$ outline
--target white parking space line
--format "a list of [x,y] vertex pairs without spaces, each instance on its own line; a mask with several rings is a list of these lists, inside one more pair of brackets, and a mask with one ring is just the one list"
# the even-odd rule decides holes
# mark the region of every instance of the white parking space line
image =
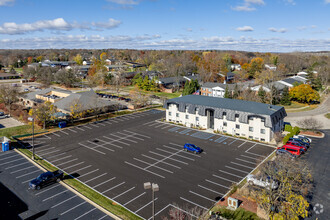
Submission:
[[18,158],[20,159],[16,159],[9,161],[8,161],[4,163],[0,164],[0,166],[11,163],[17,161],[25,159],[26,158]]
[[87,183],[101,177],[107,174],[108,173],[104,173],[100,175],[86,181],[83,182],[86,183]]
[[19,154],[15,155],[14,155],[0,159],[0,161],[4,160],[15,157],[20,156]]
[[264,157],[266,156],[255,153],[250,152],[246,152],[246,153],[258,156],[263,157]]
[[50,190],[55,188],[61,186],[61,184],[56,184],[56,185],[46,189],[42,191],[35,194],[35,195],[39,195]]
[[75,173],[82,170],[86,169],[92,166],[93,165],[88,165],[88,166],[81,168],[72,172],[69,173]]
[[65,154],[67,153],[62,153],[60,154],[55,155],[48,157],[46,158],[49,159],[60,156]]
[[84,216],[97,209],[98,208],[93,207],[95,208],[93,208],[85,213],[74,219],[75,220],[79,219]]
[[157,128],[163,126],[165,125],[163,123],[159,123],[159,125],[155,126],[153,127],[155,128]]
[[100,169],[96,169],[94,170],[89,172],[82,175],[77,178],[80,178],[86,176],[99,170]]
[[38,170],[33,171],[22,175],[16,177],[16,179],[24,177],[37,172],[38,172],[42,171],[38,169]]
[[[86,148],[94,151],[102,154],[105,155],[106,153],[100,151],[93,148],[87,146],[81,143],[77,143],[80,145]],[[109,149],[108,148],[108,150],[109,150]]]
[[173,125],[168,125],[163,127],[160,129],[165,129],[171,127]]
[[148,138],[150,139],[151,137],[144,135],[134,132],[126,130],[123,131],[128,132],[133,134],[136,135],[143,137]]
[[124,204],[124,206],[128,205],[128,204],[137,199],[147,193],[145,192],[143,192],[143,193],[137,196]]
[[24,164],[31,163],[28,161],[26,162],[25,162],[12,166],[5,168],[5,170],[11,169],[22,165]]
[[61,151],[59,150],[55,150],[50,152],[40,154],[40,152],[38,152],[38,156],[39,155],[43,157],[44,155],[51,154],[55,152]]
[[108,216],[109,215],[104,215],[104,216],[98,219],[99,220],[101,220]]
[[125,163],[137,168],[145,171],[153,174],[162,178],[166,178],[163,176],[148,170],[145,170],[145,169],[138,166],[134,164],[130,163],[126,161],[125,162]]
[[78,160],[78,158],[77,158],[70,160],[59,164],[57,165],[55,166],[60,166],[71,162],[74,161]]
[[239,139],[233,139],[235,140],[231,142],[227,145],[230,145],[238,140]]
[[175,161],[183,164],[188,165],[188,163],[178,160],[174,159],[175,158],[168,157],[158,153],[151,151],[149,151],[150,153],[160,156],[164,158],[168,158],[167,159]]
[[77,129],[82,131],[86,131],[80,127],[76,126],[78,127],[74,127]]
[[120,123],[116,121],[115,122],[114,118],[109,119],[112,121],[110,122]]
[[48,148],[39,150],[39,148],[36,149],[36,151],[39,155],[40,152],[47,151],[56,147],[52,147]]
[[244,142],[237,147],[238,148],[239,148],[246,143],[248,142],[246,141]]
[[76,133],[78,132],[70,128],[66,129],[72,132]]
[[216,201],[209,198],[204,196],[192,191],[188,191],[191,193],[195,195],[210,201],[214,203]]
[[108,180],[98,184],[92,187],[95,188],[106,183],[111,181],[117,178],[115,177],[112,178]]
[[[164,161],[162,161],[162,163],[176,168],[180,169],[182,168],[175,165],[168,163]],[[149,156],[142,154],[142,156],[143,156],[150,159],[157,161],[159,160],[154,158],[153,158]]]
[[[107,144],[112,144],[114,142],[118,142],[128,146],[130,146],[130,144],[128,143],[123,142],[119,141],[125,138],[120,138],[120,140],[115,140],[115,139],[105,136],[102,136],[105,138],[109,140],[111,140],[111,142],[102,141],[105,142]],[[115,145],[117,147],[122,148],[122,147]],[[112,135],[116,137],[118,136]],[[137,143],[136,141],[135,143]]]
[[225,186],[221,184],[217,183],[207,179],[204,180],[215,185],[228,189],[230,189],[230,187]]
[[117,185],[110,188],[102,192],[102,194],[107,193],[105,192],[111,191],[111,190],[116,188],[124,184],[125,184],[125,182],[121,182],[123,183],[117,184]]
[[255,146],[257,145],[255,144],[253,145],[248,149],[244,152],[247,152]]
[[208,188],[204,186],[198,184],[198,187],[202,188],[211,192],[222,195],[222,196],[225,195],[221,193],[214,190]]
[[59,203],[58,203],[51,207],[51,209],[56,207],[74,198],[78,196],[76,195],[75,195],[71,197]]
[[[152,164],[136,158],[133,158],[133,159],[145,164],[150,165],[159,169],[165,171],[169,173],[172,173],[173,175],[173,172],[169,170],[163,168]],[[145,169],[147,169],[146,167]]]
[[86,126],[88,125],[83,125],[84,128],[88,128],[88,129],[92,130],[93,128]]
[[9,174],[13,174],[19,172],[23,170],[29,169],[35,167],[34,165],[27,167],[17,170],[14,171]]
[[[123,147],[113,144],[103,140],[99,139],[96,139],[106,144],[109,144],[118,148],[123,149]],[[130,144],[125,143],[120,141],[118,141],[118,142],[129,146]],[[105,137],[106,139],[106,136],[102,136]]]
[[79,204],[64,212],[59,215],[63,215],[67,213],[80,206],[88,202],[85,201]]
[[203,209],[208,210],[209,210],[209,209],[202,206],[189,200],[182,197],[179,198],[185,201],[194,205],[195,206],[197,206]]
[[51,161],[53,163],[60,160],[66,159],[72,157],[72,155],[71,155],[64,157]]
[[59,132],[61,132],[67,135],[68,135],[70,134],[62,130],[59,130]]
[[219,179],[225,180],[232,183],[238,183],[236,181],[230,180],[220,176],[214,174],[211,176],[213,176]]
[[89,143],[95,145],[95,147],[90,149],[94,149],[97,150],[95,148],[101,147],[100,148],[104,149],[114,152],[116,151],[112,149],[104,146],[106,144],[98,144],[94,142],[90,141],[86,141]]
[[[194,154],[184,151],[182,152],[188,154],[189,154],[189,155],[197,157],[202,157],[199,155]],[[163,145],[163,147],[175,150],[178,150],[178,148],[168,147],[170,146]],[[181,148],[182,150],[182,147]]]
[[147,125],[155,122],[156,121],[152,121],[148,122],[143,124],[143,125]]
[[245,155],[240,155],[243,157],[250,158],[248,159],[256,160],[256,158]]
[[66,171],[71,168],[79,165],[85,163],[84,161],[67,167],[64,167],[63,170],[67,170]]
[[150,165],[144,169],[147,169],[153,166],[154,166],[159,163],[167,159],[172,157],[172,156],[176,155],[184,150],[180,150],[182,151],[178,151],[169,155],[170,156],[167,156],[160,160],[151,165]]
[[101,122],[99,122],[95,124],[98,124],[96,125],[107,126],[105,125]]
[[62,137],[60,135],[54,132],[50,133],[58,137]]
[[217,170],[223,173],[227,173],[226,174],[240,178],[244,178],[243,177],[238,175],[227,172],[222,170]]
[[254,169],[254,167],[252,167],[244,165],[234,162],[230,162],[230,163],[243,167],[250,169]]
[[243,162],[255,165],[257,164],[254,162],[247,161],[239,158],[235,158],[236,160],[243,161]]
[[115,199],[121,196],[130,191],[134,189],[136,187],[133,187],[129,189],[114,197],[111,199]]
[[[154,201],[151,201],[149,202],[148,203],[137,210],[134,212],[136,213],[140,211],[152,203]],[[155,198],[154,200],[155,201],[159,198]]]
[[88,125],[99,128],[99,126],[91,123]]
[[[196,160],[188,157],[182,156],[184,155],[180,155],[176,153],[172,156],[176,156],[187,159],[188,160],[194,161]],[[155,148],[158,150],[166,153],[171,153],[165,150],[160,148]],[[186,152],[184,150],[180,150],[182,151],[178,151],[181,152]]]
[[[121,137],[117,135],[111,134],[109,134],[119,139],[111,139],[114,141],[124,140],[129,141],[135,143],[137,143],[137,141],[129,139],[127,138],[134,138],[138,139],[139,138],[137,138],[133,135],[129,135],[119,132],[116,133],[120,134],[125,136],[123,137]],[[141,140],[142,140],[144,139],[139,139]]]
[[104,123],[106,123],[110,125],[113,124],[109,121],[104,121]]
[[55,197],[64,193],[70,190],[67,189],[63,191],[58,193],[46,198],[47,199],[42,200],[42,202],[44,202]]
[[224,166],[230,169],[238,171],[244,173],[248,174],[250,172],[245,171],[235,168],[228,166]]

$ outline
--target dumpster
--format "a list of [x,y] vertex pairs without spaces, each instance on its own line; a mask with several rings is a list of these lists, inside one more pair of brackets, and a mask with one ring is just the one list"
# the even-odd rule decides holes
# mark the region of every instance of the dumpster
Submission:
[[65,121],[61,121],[63,122],[59,122],[58,126],[60,127],[58,128],[65,128],[67,124],[66,123]]
[[3,152],[8,151],[9,151],[10,145],[10,139],[6,137],[1,137],[0,139],[2,147],[1,145],[1,149]]

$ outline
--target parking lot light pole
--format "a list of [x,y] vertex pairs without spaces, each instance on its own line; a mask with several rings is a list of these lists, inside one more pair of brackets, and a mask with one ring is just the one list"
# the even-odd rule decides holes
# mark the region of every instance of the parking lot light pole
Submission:
[[31,121],[32,121],[32,160],[36,159],[35,158],[34,142],[34,118],[33,117],[29,117],[28,120]]
[[159,191],[159,187],[158,184],[147,182],[145,183],[144,184],[144,189],[151,189],[152,191],[152,219],[154,220],[155,218],[155,210],[154,195],[155,192]]

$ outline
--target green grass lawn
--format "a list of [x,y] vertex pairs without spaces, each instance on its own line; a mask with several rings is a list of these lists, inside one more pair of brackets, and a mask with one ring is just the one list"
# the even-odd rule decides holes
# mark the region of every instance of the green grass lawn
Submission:
[[246,209],[240,208],[236,209],[235,211],[227,209],[224,207],[223,207],[217,205],[211,210],[216,213],[220,213],[220,217],[221,216],[227,219],[236,220],[261,220],[255,213],[248,211],[244,210]]
[[326,113],[328,114],[325,114],[325,117],[329,119],[330,119],[330,113]]
[[311,105],[304,103],[292,102],[292,104],[287,106],[284,106],[285,110],[288,112],[293,112],[308,111],[314,109],[318,107],[318,105]]
[[23,68],[14,68],[14,70],[18,73],[23,73]]
[[[23,126],[18,126],[9,128],[5,128],[0,130],[0,136],[5,136],[12,139],[12,136],[27,135],[32,135],[32,125],[21,125]],[[41,133],[42,132],[46,132],[46,130],[41,129],[36,126],[35,127],[35,134]]]

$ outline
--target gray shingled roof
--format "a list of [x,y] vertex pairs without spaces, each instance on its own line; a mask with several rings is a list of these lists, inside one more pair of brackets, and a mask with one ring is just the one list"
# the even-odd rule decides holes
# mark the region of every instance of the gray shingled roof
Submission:
[[292,85],[295,83],[295,82],[300,84],[301,83],[303,82],[300,80],[299,80],[292,78],[288,78],[281,80]]
[[255,102],[242,100],[231,99],[215,97],[195,95],[188,95],[186,96],[180,97],[167,100],[167,103],[182,103],[180,102],[187,103],[197,105],[206,106],[216,108],[218,108],[234,110],[238,111],[264,115],[271,115],[284,107]]
[[69,94],[73,92],[70,91],[56,88],[48,88],[38,91],[32,92],[22,95],[23,98],[32,100],[36,99],[36,95],[39,95],[46,94],[52,91],[56,91]]
[[209,88],[220,87],[224,89],[226,89],[227,85],[229,90],[234,90],[235,86],[235,84],[227,84],[219,83],[207,82],[203,84],[202,87],[203,88]]

